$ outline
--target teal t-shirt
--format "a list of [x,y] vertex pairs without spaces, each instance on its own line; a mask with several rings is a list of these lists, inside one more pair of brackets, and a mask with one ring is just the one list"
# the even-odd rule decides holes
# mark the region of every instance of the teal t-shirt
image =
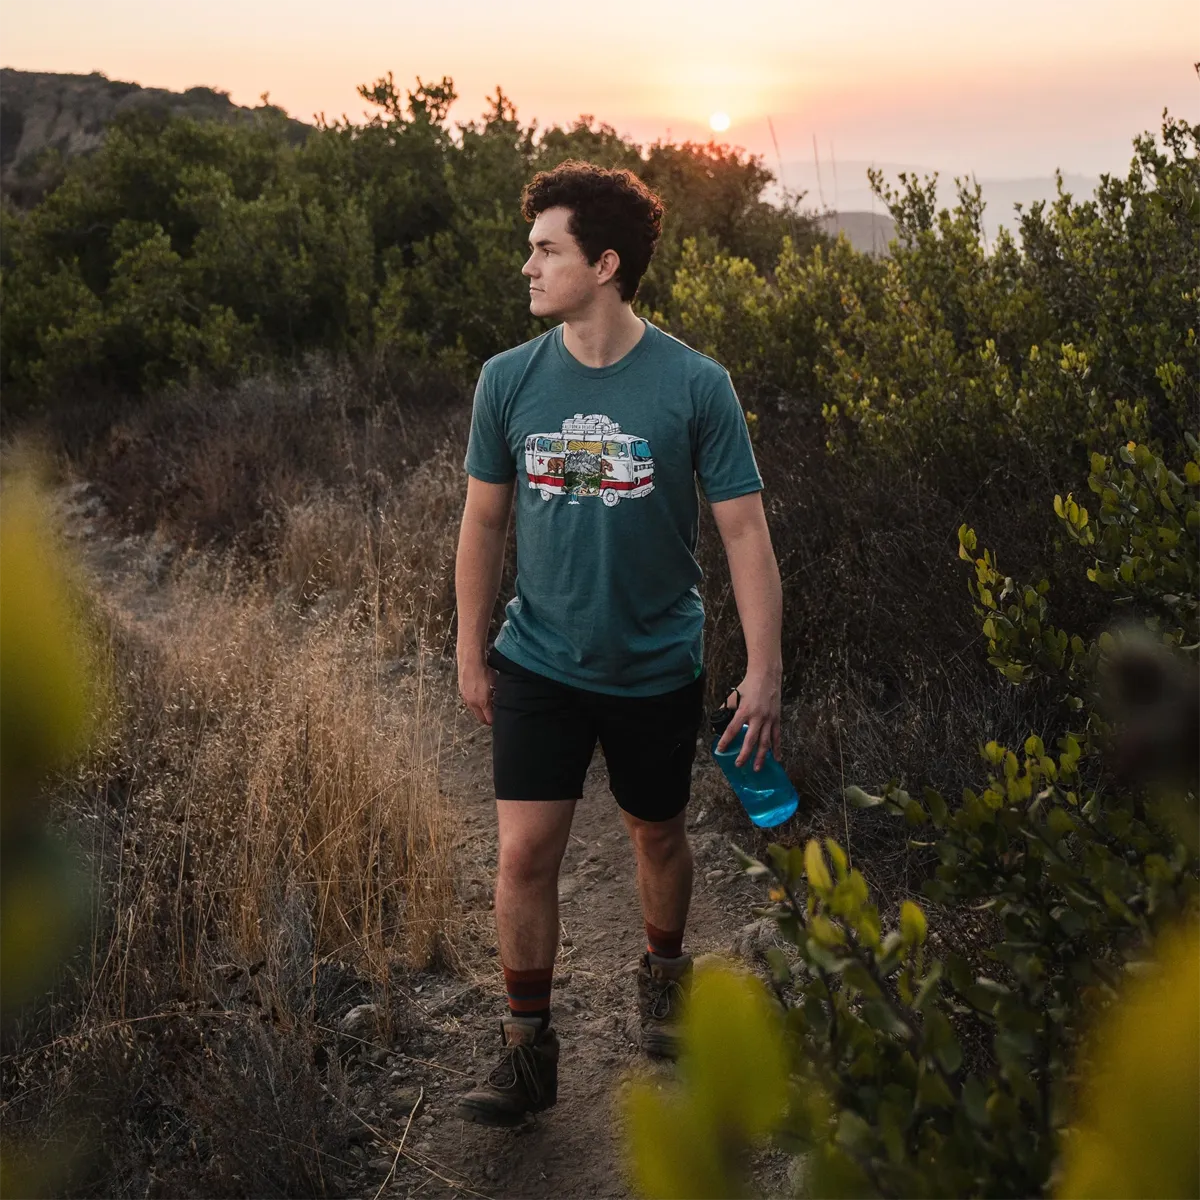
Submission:
[[516,590],[495,643],[500,653],[525,668],[579,688],[616,695],[651,696],[686,685],[701,672],[704,611],[699,591],[697,481],[711,504],[762,489],[743,413],[728,374],[718,363],[645,321],[644,335],[622,359],[601,369],[584,366],[565,348],[561,326],[485,362],[477,386],[465,466],[469,475],[486,482],[505,483],[516,478],[515,521],[517,548]]

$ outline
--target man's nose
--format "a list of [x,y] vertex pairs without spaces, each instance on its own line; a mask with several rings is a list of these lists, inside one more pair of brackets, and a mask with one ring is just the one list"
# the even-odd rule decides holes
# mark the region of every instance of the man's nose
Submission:
[[535,273],[533,266],[532,255],[525,263],[522,268],[522,274],[528,277],[532,277]]

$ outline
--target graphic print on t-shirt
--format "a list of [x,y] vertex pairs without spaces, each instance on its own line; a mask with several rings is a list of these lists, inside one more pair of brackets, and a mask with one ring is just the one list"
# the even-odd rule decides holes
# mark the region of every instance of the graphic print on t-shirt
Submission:
[[604,415],[577,413],[563,421],[560,432],[528,435],[525,440],[525,462],[529,488],[537,489],[545,502],[559,495],[568,495],[570,504],[578,504],[581,497],[599,497],[606,507],[614,507],[623,499],[644,497],[653,491],[654,462],[647,439],[621,432],[620,426]]

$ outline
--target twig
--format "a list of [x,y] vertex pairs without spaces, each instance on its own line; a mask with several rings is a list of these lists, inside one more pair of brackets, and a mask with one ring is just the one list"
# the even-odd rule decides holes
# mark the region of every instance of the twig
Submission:
[[407,1055],[397,1051],[392,1051],[399,1057],[409,1061],[432,1067],[439,1070],[461,1076],[465,1078],[473,1078],[472,1073],[466,1072],[453,1068],[448,1067],[434,1061],[422,1059]]
[[418,1096],[411,1109],[391,1166],[375,1195],[374,1200],[378,1200],[378,1198],[393,1177],[415,1114],[423,1099],[424,1089],[421,1085]]

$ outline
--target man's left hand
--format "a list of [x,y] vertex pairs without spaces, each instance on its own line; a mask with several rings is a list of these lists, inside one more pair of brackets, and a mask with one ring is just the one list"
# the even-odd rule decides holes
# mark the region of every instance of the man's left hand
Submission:
[[[736,761],[736,765],[741,766],[754,754],[754,771],[762,768],[768,749],[772,749],[777,761],[781,756],[780,730],[781,726],[781,675],[748,673],[740,684],[726,701],[726,707],[731,708],[737,705],[734,715],[718,743],[718,750],[725,750],[745,724],[748,728]],[[736,694],[740,692],[740,704]]]

